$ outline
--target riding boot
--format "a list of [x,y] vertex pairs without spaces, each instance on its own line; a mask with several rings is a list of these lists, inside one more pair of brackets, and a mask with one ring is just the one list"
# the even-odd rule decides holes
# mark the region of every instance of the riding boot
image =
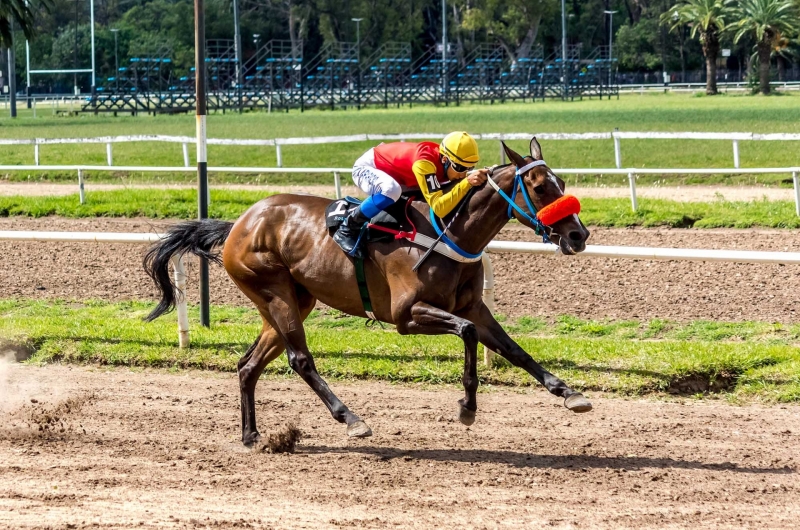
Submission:
[[338,244],[347,255],[358,258],[363,258],[364,254],[359,242],[359,238],[361,234],[362,226],[370,219],[363,214],[360,206],[348,212],[349,214],[336,231],[333,236],[334,241]]

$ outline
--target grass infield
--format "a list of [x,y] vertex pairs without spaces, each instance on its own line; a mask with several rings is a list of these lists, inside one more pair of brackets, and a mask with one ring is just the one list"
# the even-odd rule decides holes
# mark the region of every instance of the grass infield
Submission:
[[[496,104],[469,104],[458,107],[415,106],[399,108],[338,111],[320,110],[265,113],[215,114],[208,117],[208,136],[219,138],[263,138],[317,136],[375,133],[429,132],[443,134],[452,130],[479,132],[583,132],[644,131],[779,132],[800,132],[800,94],[784,94],[773,97],[722,95],[713,98],[686,94],[623,95],[619,100]],[[193,115],[162,116],[50,116],[41,108],[37,119],[23,108],[18,119],[0,118],[0,138],[88,137],[145,134],[195,136]],[[622,140],[621,145],[623,167],[733,167],[731,141],[649,140]],[[614,168],[613,140],[585,141],[543,141],[544,156],[551,167]],[[283,165],[299,167],[349,167],[373,142],[283,147]],[[114,145],[114,163],[120,165],[182,166],[181,144],[135,143]],[[796,146],[791,142],[744,142],[739,143],[742,167],[789,167],[797,165]],[[276,152],[274,147],[211,146],[208,150],[208,161],[214,166],[276,166]],[[697,183],[791,186],[790,175],[750,175],[730,176],[713,175],[707,176],[641,177],[640,184],[683,185]],[[41,146],[41,164],[105,164],[105,144]],[[213,182],[330,183],[330,175],[211,175]],[[92,174],[95,180],[116,181],[123,177],[136,182],[152,181],[193,182],[193,174],[138,174],[134,175]],[[2,164],[33,164],[33,145],[2,146]],[[74,172],[35,172],[12,172],[4,177],[15,180],[76,180]],[[569,178],[568,182],[607,185],[626,185],[626,176],[590,175]],[[495,141],[479,141],[483,165],[499,162],[499,144]],[[511,147],[527,152],[527,141],[513,141]]]
[[[613,392],[625,395],[664,393],[696,395],[719,393],[730,400],[800,402],[800,326],[749,322],[728,323],[699,321],[682,324],[663,320],[610,322],[581,320],[573,317],[560,317],[551,322],[529,317],[503,323],[519,343],[547,368],[580,390]],[[133,302],[126,303],[2,300],[0,304],[0,336],[28,348],[32,363],[65,362],[92,363],[138,367],[191,368],[234,371],[238,360],[259,333],[260,321],[254,309],[214,306],[211,328],[197,326],[197,307],[190,308],[192,348],[178,349],[174,314],[146,325],[141,319],[152,307],[151,303]],[[315,311],[306,322],[308,343],[323,376],[334,379],[361,379],[460,385],[463,366],[463,344],[454,337],[400,336],[389,328],[365,327],[363,319],[345,316],[335,311]],[[538,384],[528,375],[504,363],[496,363],[495,367],[478,369],[482,384],[522,387]],[[269,365],[266,373],[275,377],[292,375],[284,356]]]
[[[705,203],[685,203],[655,199],[639,199],[639,209],[633,213],[628,199],[599,199],[583,198],[581,218],[588,225],[609,227],[656,226],[707,228],[747,228],[751,227],[800,228],[800,218],[796,216],[794,203],[787,201],[774,201],[730,202],[722,200]],[[52,215],[75,218],[86,217],[112,217],[193,218],[197,216],[197,200],[195,190],[159,190],[156,194],[152,190],[128,189],[108,192],[87,192],[87,203],[80,206],[77,194],[68,196],[24,197],[20,196],[0,197],[0,216],[20,216],[41,217]],[[253,204],[269,194],[249,191],[211,190],[210,217],[235,220]]]

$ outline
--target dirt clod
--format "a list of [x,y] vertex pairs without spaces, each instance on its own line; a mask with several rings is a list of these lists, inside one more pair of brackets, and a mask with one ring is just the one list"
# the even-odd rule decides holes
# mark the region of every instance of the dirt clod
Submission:
[[277,432],[270,434],[260,448],[261,452],[276,453],[294,453],[297,445],[302,436],[302,432],[298,429],[294,423],[289,423]]

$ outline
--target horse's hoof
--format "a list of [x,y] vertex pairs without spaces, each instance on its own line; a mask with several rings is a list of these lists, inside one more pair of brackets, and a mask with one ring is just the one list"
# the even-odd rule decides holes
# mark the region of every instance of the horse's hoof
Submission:
[[244,446],[250,448],[254,447],[261,439],[260,433],[254,432],[244,436],[242,440]]
[[576,413],[582,413],[591,411],[593,407],[591,403],[580,393],[576,392],[565,399],[564,405],[568,409]]
[[476,411],[471,411],[462,406],[459,406],[459,414],[458,418],[461,423],[467,426],[471,426],[475,421],[476,415]]
[[352,437],[363,438],[372,436],[372,431],[368,425],[362,420],[359,420],[347,426],[347,436]]

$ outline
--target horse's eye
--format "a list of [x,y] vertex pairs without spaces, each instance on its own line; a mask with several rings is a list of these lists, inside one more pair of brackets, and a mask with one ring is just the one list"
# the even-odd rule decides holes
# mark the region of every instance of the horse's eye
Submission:
[[545,190],[544,191],[544,186],[540,185],[535,187],[534,188],[534,192],[539,195],[543,194]]

